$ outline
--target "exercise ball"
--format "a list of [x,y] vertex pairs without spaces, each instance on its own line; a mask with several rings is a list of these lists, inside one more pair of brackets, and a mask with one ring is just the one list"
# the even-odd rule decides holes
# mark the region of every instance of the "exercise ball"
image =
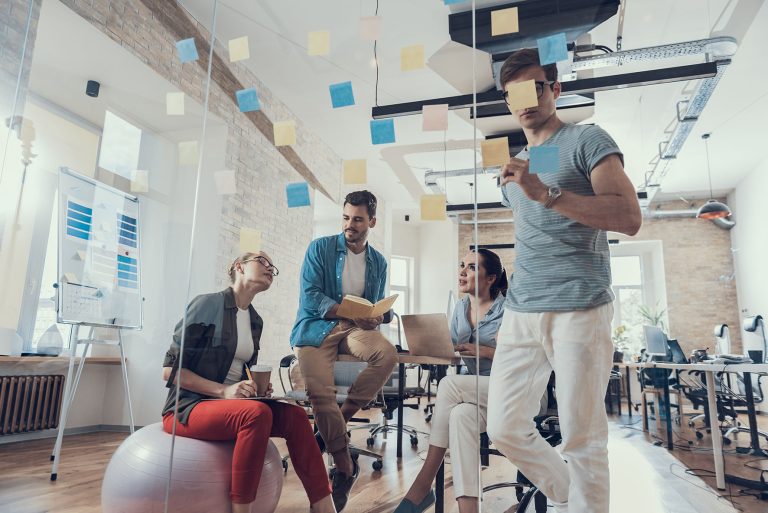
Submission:
[[[161,422],[144,427],[137,431],[122,443],[110,460],[102,484],[102,513],[163,513],[166,492],[172,436],[164,431]],[[230,513],[231,503],[229,498],[234,441],[221,442],[207,441],[177,436],[174,449],[173,468],[168,511],[182,513]],[[283,486],[283,470],[281,456],[271,440],[268,445],[257,494],[251,509],[251,513],[272,513],[276,508]]]

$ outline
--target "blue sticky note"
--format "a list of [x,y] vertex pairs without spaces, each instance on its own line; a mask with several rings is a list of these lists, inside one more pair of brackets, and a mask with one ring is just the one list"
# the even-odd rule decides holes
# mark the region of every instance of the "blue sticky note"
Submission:
[[447,5],[451,5],[455,4],[462,3],[466,2],[468,0],[444,0],[444,4]]
[[530,148],[530,153],[529,172],[533,174],[555,172],[557,172],[559,168],[559,148],[556,146],[535,146]]
[[236,91],[236,96],[240,111],[245,112],[256,111],[260,110],[260,102],[255,88],[250,88]]
[[541,65],[545,65],[567,60],[568,60],[567,41],[564,33],[560,33],[555,35],[539,39],[537,39],[538,52]]
[[332,103],[333,108],[337,108],[354,105],[355,103],[351,81],[341,83],[333,84],[329,86]]
[[195,45],[194,38],[190,38],[182,40],[176,42],[176,46],[179,56],[181,63],[184,63],[192,61],[197,60],[199,56]]
[[391,143],[395,142],[394,121],[393,119],[383,119],[379,120],[370,120],[370,127],[372,144],[376,145],[381,144]]
[[305,182],[300,182],[296,183],[290,183],[286,185],[286,193],[288,205],[289,208],[301,207],[306,206],[310,206],[310,200],[308,184]]

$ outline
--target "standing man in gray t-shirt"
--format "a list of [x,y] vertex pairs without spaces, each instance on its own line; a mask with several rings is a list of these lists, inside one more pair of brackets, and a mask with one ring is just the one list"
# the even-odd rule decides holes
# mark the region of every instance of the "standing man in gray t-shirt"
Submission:
[[[501,68],[500,79],[505,92],[509,84],[534,80],[539,106],[510,111],[520,122],[528,142],[528,148],[501,169],[503,203],[514,211],[516,246],[515,277],[507,293],[506,310],[498,336],[489,389],[488,435],[501,451],[550,499],[558,513],[609,513],[609,471],[607,453],[608,425],[603,403],[612,363],[611,321],[613,315],[610,262],[606,230],[635,235],[641,226],[642,218],[635,191],[623,168],[623,156],[611,137],[598,126],[565,124],[556,116],[556,101],[561,91],[556,64],[540,65],[537,49],[523,49],[511,55]],[[563,438],[561,456],[537,432],[533,422],[552,369],[555,373],[560,425]],[[529,170],[528,149],[540,146],[557,146],[559,162],[557,171],[537,175]]]

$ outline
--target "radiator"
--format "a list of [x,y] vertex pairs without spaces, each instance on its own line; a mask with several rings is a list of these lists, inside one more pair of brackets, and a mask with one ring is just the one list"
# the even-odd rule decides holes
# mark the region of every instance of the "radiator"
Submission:
[[64,375],[32,375],[28,376],[0,376],[0,435],[30,432],[54,428],[58,426],[64,388]]

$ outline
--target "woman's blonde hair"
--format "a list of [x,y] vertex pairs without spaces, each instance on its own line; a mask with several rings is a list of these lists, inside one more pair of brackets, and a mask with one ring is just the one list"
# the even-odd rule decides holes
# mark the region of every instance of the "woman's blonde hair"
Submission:
[[259,256],[259,253],[247,252],[237,257],[232,263],[229,268],[227,272],[231,283],[234,283],[236,274],[235,269],[236,265],[252,258]]

